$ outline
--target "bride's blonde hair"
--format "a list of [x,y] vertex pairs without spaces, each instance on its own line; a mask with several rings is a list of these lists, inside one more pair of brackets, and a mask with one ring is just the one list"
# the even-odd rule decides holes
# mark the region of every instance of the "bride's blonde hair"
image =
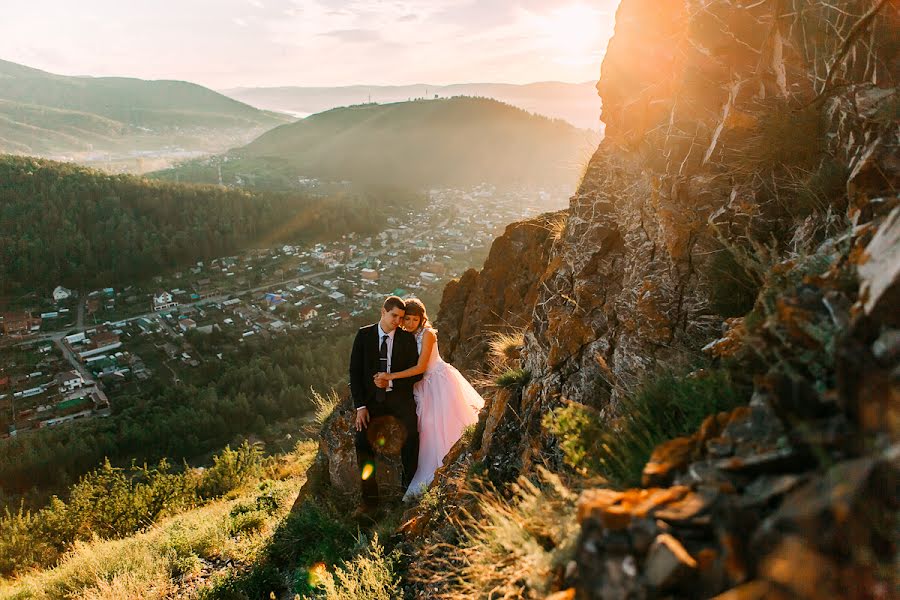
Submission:
[[405,301],[405,314],[408,316],[420,316],[420,322],[417,330],[422,330],[428,322],[428,318],[425,306],[418,298],[412,298]]

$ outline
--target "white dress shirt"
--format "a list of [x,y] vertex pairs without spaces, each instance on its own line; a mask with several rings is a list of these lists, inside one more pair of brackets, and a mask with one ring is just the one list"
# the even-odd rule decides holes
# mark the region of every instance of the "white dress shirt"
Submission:
[[[385,335],[388,335],[387,344],[387,372],[391,372],[392,353],[395,329],[389,333],[385,333],[380,326],[380,321],[377,327],[378,338],[377,341],[377,347],[380,355],[380,349],[382,340]],[[390,381],[384,391],[392,391],[393,387],[392,381]],[[356,409],[360,410],[368,406],[361,406]]]

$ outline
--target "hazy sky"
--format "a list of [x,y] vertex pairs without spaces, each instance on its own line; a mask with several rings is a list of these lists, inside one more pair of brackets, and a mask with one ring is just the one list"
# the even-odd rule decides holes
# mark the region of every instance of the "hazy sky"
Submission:
[[383,84],[487,82],[582,81],[597,79],[604,49],[611,34],[618,0],[475,0],[31,0],[5,2],[0,28],[0,58],[67,75],[115,75],[157,79],[184,79],[219,89],[240,86]]

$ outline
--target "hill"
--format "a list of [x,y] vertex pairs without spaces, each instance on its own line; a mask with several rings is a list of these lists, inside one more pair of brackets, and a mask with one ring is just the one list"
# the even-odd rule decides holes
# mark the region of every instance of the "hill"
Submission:
[[0,60],[0,152],[53,156],[72,155],[76,158],[98,153],[197,151],[218,151],[243,143],[269,128],[290,121],[286,116],[259,110],[198,85],[180,81],[151,81],[129,78],[107,77],[102,78],[61,76]]
[[561,118],[580,128],[595,130],[601,125],[598,117],[600,104],[596,89],[596,82],[570,83],[552,81],[526,84],[480,83],[466,83],[440,86],[425,84],[386,86],[360,85],[332,87],[298,87],[238,88],[222,90],[223,94],[259,108],[282,112],[302,117],[339,107],[369,102],[390,103],[422,98],[463,96],[488,97],[551,118]]
[[[300,194],[251,193],[210,186],[192,186],[153,181],[127,175],[110,175],[70,164],[30,158],[0,155],[0,221],[6,225],[0,230],[0,295],[40,290],[45,291],[59,285],[76,288],[132,282],[200,260],[227,255],[265,239],[271,241],[308,239],[354,230],[363,231],[380,223],[378,198],[311,197]],[[285,227],[302,211],[304,218],[291,227]]]
[[490,99],[458,97],[449,99],[423,100],[382,105],[370,104],[334,109],[270,131],[242,148],[234,150],[217,162],[201,160],[162,175],[202,182],[217,182],[219,167],[226,176],[238,177],[243,173],[264,174],[280,173],[294,182],[298,176],[332,180],[351,180],[363,183],[410,185],[470,184],[488,182],[502,185],[527,183],[552,184],[573,182],[596,140],[596,134],[575,128],[564,121],[548,119]]

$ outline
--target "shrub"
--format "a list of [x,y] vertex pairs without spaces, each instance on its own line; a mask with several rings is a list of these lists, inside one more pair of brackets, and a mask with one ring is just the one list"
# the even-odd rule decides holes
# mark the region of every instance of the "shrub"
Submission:
[[251,445],[246,440],[237,449],[233,450],[227,445],[220,454],[215,456],[213,460],[213,466],[205,471],[200,481],[199,490],[200,496],[207,499],[219,497],[235,489],[260,473],[262,465],[262,451],[258,444]]
[[50,541],[37,534],[41,524],[39,516],[21,507],[14,514],[7,509],[0,519],[0,574],[6,576],[35,567],[51,563],[57,559],[59,554]]
[[234,514],[230,517],[228,527],[229,535],[236,536],[249,533],[254,533],[261,530],[266,525],[266,518],[264,514],[258,511],[252,511]]
[[72,487],[65,508],[66,518],[78,528],[80,539],[89,539],[94,535],[104,538],[116,538],[129,535],[152,523],[165,514],[171,514],[191,504],[195,498],[194,482],[187,474],[169,474],[169,465],[164,459],[154,468],[134,467],[129,471],[112,467],[107,460],[101,468],[88,474]]
[[722,370],[702,372],[695,376],[679,376],[668,370],[647,379],[636,393],[624,399],[619,408],[620,417],[611,423],[605,423],[597,412],[583,405],[572,403],[556,408],[544,417],[543,425],[558,438],[566,463],[583,474],[604,476],[611,484],[624,487],[639,485],[643,468],[656,445],[673,438],[693,433],[707,415],[735,407],[746,400],[746,395],[733,384],[727,372]]
[[529,383],[531,375],[529,371],[519,368],[511,368],[501,374],[496,378],[495,383],[498,387],[506,389],[522,389]]

